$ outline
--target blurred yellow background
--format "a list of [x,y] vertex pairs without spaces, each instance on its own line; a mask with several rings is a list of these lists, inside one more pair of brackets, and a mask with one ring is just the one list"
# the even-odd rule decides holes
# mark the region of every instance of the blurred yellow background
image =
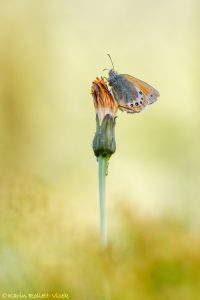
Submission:
[[[13,1],[0,1],[0,151],[1,181],[0,185],[2,225],[1,233],[3,270],[0,274],[3,290],[20,289],[22,285],[29,288],[38,287],[36,277],[43,283],[41,273],[48,270],[56,287],[71,287],[71,295],[75,294],[71,299],[85,299],[84,289],[76,280],[75,272],[73,281],[65,286],[64,273],[58,277],[58,269],[66,258],[71,265],[72,240],[83,240],[89,232],[98,237],[99,216],[98,205],[97,166],[91,145],[95,130],[95,114],[90,90],[92,81],[98,76],[107,76],[103,68],[112,68],[106,53],[111,54],[116,70],[120,73],[127,73],[147,82],[156,88],[161,95],[157,102],[140,114],[130,115],[119,111],[116,126],[117,152],[111,157],[107,182],[107,199],[109,234],[110,239],[118,243],[117,235],[120,230],[119,214],[124,204],[137,215],[147,218],[166,216],[176,218],[185,224],[189,221],[198,231],[199,219],[200,145],[199,136],[200,122],[199,87],[200,75],[199,52],[200,46],[199,33],[199,4],[196,0],[144,1],[119,0],[103,1],[50,1]],[[39,276],[35,264],[38,250],[40,254],[39,262],[45,264]],[[124,293],[124,299],[133,299],[131,293]],[[81,296],[75,292],[76,285],[83,291]],[[151,299],[165,299],[162,293]],[[88,242],[84,242],[83,249],[87,248]],[[181,299],[198,299],[194,296]],[[96,243],[96,239],[90,238],[91,243]],[[28,273],[30,278],[23,282]],[[87,299],[94,299],[91,293]]]

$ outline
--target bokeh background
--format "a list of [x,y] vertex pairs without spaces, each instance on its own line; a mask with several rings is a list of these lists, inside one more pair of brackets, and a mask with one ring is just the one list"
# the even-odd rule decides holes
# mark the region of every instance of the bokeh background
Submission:
[[[105,1],[50,1],[13,1],[0,1],[0,179],[1,222],[0,237],[0,292],[5,293],[32,293],[47,292],[68,293],[71,300],[108,299],[199,299],[200,261],[199,219],[200,147],[199,135],[200,123],[199,97],[200,63],[199,57],[200,43],[199,3],[195,0],[146,1],[117,0]],[[90,90],[92,81],[98,76],[106,76],[105,68],[112,68],[106,53],[111,54],[116,69],[121,73],[130,74],[147,82],[156,88],[161,95],[157,102],[140,114],[130,115],[119,111],[116,126],[117,152],[111,157],[107,182],[107,212],[109,232],[109,248],[105,251],[100,251],[98,231],[99,221],[97,166],[91,145],[95,130],[95,115]]]

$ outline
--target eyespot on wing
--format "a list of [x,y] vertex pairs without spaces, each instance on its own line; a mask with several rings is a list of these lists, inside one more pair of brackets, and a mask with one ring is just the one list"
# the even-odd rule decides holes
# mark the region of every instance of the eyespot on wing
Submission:
[[137,100],[126,103],[127,102],[120,101],[118,104],[119,109],[122,111],[126,111],[128,113],[132,113],[130,114],[137,113],[138,113],[144,110],[144,108],[148,105],[148,101],[145,96],[145,98],[141,101]]

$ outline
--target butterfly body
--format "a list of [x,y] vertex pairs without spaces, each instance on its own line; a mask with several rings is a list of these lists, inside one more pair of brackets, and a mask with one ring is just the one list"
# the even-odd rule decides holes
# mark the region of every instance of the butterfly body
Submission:
[[129,113],[137,113],[143,110],[146,106],[155,102],[160,95],[157,90],[148,84],[138,79],[127,74],[119,74],[112,68],[109,72],[108,82],[111,88],[111,90],[115,99],[118,103],[120,110],[125,111]]

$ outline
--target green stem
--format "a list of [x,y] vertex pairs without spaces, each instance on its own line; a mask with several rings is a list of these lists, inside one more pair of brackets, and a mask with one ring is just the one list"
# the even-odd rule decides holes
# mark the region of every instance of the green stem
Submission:
[[102,246],[105,247],[107,246],[107,237],[106,218],[106,212],[105,193],[105,179],[107,171],[108,159],[107,157],[100,156],[98,157],[99,177],[99,196],[100,214],[100,234]]

